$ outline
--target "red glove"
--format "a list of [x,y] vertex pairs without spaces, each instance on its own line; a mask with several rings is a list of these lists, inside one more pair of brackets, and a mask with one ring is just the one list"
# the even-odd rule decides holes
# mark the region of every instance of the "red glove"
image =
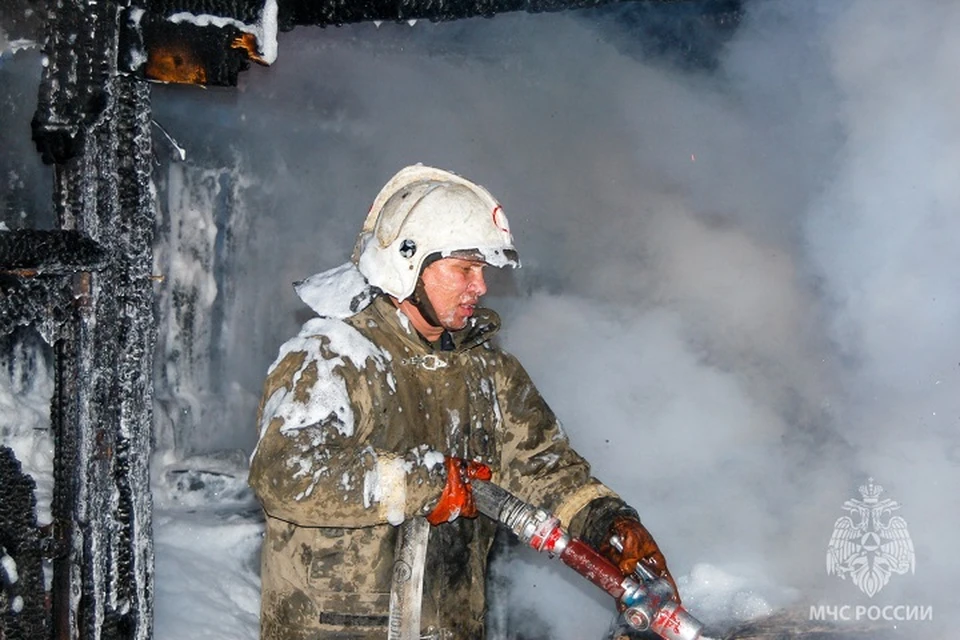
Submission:
[[437,505],[427,517],[428,522],[433,525],[437,525],[454,520],[458,517],[474,518],[478,515],[473,496],[470,480],[477,479],[488,481],[493,477],[490,468],[486,465],[481,463],[448,456],[444,460],[447,476],[447,481]]
[[[617,515],[612,519],[607,538],[599,547],[599,552],[617,565],[623,575],[627,576],[633,573],[638,563],[642,562],[652,573],[669,581],[676,595],[676,602],[680,603],[679,591],[667,567],[665,559],[657,544],[647,529],[635,518],[624,515]],[[609,539],[615,535],[621,540],[622,551],[618,550],[610,544]]]

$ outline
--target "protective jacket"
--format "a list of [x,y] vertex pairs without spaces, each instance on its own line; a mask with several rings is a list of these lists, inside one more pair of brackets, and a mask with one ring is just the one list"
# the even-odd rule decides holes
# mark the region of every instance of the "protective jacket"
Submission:
[[[493,481],[529,502],[555,512],[567,526],[595,499],[617,496],[590,475],[589,464],[572,449],[558,421],[516,359],[490,342],[500,325],[495,312],[480,308],[467,326],[443,345],[426,343],[387,296],[380,296],[358,313],[345,319],[319,318],[306,322],[300,335],[284,344],[267,377],[259,415],[260,438],[251,462],[250,481],[266,512],[266,536],[262,553],[262,595],[261,637],[265,640],[386,638],[392,583],[410,576],[394,565],[397,525],[406,519],[421,518],[432,509],[443,487],[443,454],[481,461],[493,468]],[[482,516],[430,527],[423,572],[421,638],[482,639],[485,567],[495,525]]]

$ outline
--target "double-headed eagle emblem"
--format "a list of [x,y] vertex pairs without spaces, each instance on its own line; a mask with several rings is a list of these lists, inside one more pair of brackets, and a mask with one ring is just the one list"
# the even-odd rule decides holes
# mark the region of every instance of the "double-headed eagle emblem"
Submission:
[[859,491],[863,500],[851,499],[846,501],[842,507],[851,515],[837,518],[826,555],[826,566],[828,575],[838,575],[842,580],[847,577],[869,597],[873,597],[887,584],[892,574],[903,574],[915,571],[915,557],[913,545],[904,518],[891,513],[900,508],[900,504],[891,499],[879,499],[884,487],[874,483],[873,478],[869,478],[866,485],[860,486]]

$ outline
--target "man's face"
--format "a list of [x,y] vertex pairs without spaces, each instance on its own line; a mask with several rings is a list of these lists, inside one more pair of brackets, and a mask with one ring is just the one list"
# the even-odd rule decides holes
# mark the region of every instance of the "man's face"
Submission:
[[472,315],[480,297],[487,293],[483,272],[485,262],[460,258],[448,257],[436,261],[424,269],[422,276],[425,291],[443,328],[453,331],[463,329]]

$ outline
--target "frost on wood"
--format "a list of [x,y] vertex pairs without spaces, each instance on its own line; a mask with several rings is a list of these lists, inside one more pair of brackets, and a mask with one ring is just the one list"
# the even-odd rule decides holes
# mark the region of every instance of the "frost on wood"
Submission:
[[239,259],[228,239],[246,234],[246,214],[239,167],[207,168],[176,161],[157,173],[159,228],[164,240],[157,245],[152,271],[165,279],[154,295],[160,319],[155,376],[157,391],[156,442],[158,449],[171,449],[191,440],[202,447],[205,443],[195,436],[204,433],[213,440],[215,435],[209,425],[249,418],[238,411],[237,395],[224,388],[226,360],[230,349],[229,337],[235,335],[233,324],[239,313],[232,308],[238,302],[226,275],[240,269]]
[[[34,141],[46,161],[56,163],[53,204],[59,229],[50,232],[20,231],[15,238],[17,252],[6,252],[17,300],[31,300],[28,317],[16,317],[16,323],[35,323],[55,348],[53,406],[50,424],[56,446],[50,516],[58,546],[53,557],[50,607],[41,599],[51,632],[30,637],[148,638],[152,622],[153,561],[148,464],[150,454],[152,411],[152,358],[154,338],[152,259],[154,204],[151,186],[151,135],[148,85],[117,72],[118,5],[61,3],[53,8],[44,45],[45,60],[33,128]],[[27,595],[18,607],[27,612],[34,604]],[[50,247],[63,259],[51,260]]]
[[82,155],[59,171],[57,188],[61,226],[88,235],[109,253],[104,267],[80,279],[73,320],[61,326],[56,354],[58,372],[53,426],[57,437],[53,515],[56,534],[66,544],[53,565],[53,615],[55,632],[69,638],[73,629],[92,638],[147,638],[151,624],[152,552],[148,467],[152,409],[152,354],[154,338],[151,268],[153,229],[152,193],[150,189],[150,127],[147,86],[118,76],[104,87],[112,98],[105,107],[111,115],[85,133]]

